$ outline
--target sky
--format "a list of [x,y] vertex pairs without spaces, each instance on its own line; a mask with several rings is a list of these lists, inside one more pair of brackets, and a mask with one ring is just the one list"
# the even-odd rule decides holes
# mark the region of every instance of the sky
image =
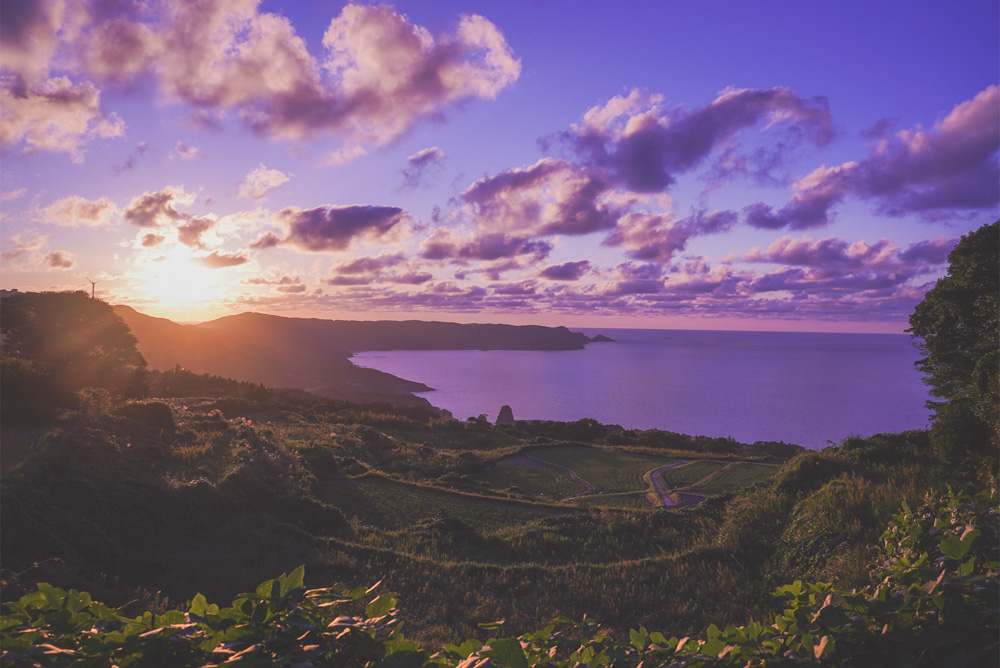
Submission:
[[549,1],[349,3],[319,1],[2,0],[0,32],[0,289],[91,291],[106,301],[186,323],[247,311],[335,319],[411,319],[576,326],[900,333],[922,296],[946,270],[948,253],[962,235],[1000,218],[1000,2],[828,2],[660,1],[622,3]]

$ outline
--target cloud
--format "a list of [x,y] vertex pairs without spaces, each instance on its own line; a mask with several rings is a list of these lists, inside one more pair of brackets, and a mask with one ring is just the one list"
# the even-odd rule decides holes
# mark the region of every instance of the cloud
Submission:
[[478,227],[494,230],[521,231],[536,235],[564,234],[577,235],[612,228],[623,211],[612,202],[603,198],[610,187],[600,176],[587,170],[576,168],[564,161],[545,158],[528,168],[506,170],[495,176],[481,179],[472,184],[461,196],[467,207],[468,214]]
[[295,294],[304,293],[308,288],[303,284],[295,284],[293,285],[282,285],[277,287],[276,290],[279,292],[287,294]]
[[133,151],[121,165],[113,165],[112,169],[117,174],[127,171],[133,170],[144,155],[148,147],[148,142],[142,142],[136,145]]
[[260,250],[274,247],[280,245],[282,241],[280,237],[272,232],[266,232],[247,246],[251,249]]
[[195,257],[194,261],[206,267],[214,269],[225,268],[244,264],[249,261],[245,256],[238,253],[226,254],[215,251],[208,255]]
[[23,142],[25,153],[36,151],[55,151],[69,153],[75,163],[83,162],[83,145],[93,137],[115,138],[124,136],[125,124],[116,114],[105,115],[100,108],[100,91],[90,82],[74,84],[66,77],[57,77],[32,85],[27,85],[15,76],[0,76],[0,106],[5,111],[0,118],[0,147],[10,147]]
[[279,285],[283,286],[294,285],[301,283],[301,279],[297,276],[295,278],[285,275],[284,275],[279,278],[253,277],[242,279],[241,283],[252,285]]
[[370,274],[377,273],[389,267],[395,266],[405,261],[405,257],[402,253],[394,252],[385,252],[376,257],[366,256],[338,265],[333,270],[340,274]]
[[194,195],[189,195],[180,187],[168,186],[162,190],[155,192],[146,192],[141,196],[133,198],[124,212],[124,219],[134,225],[141,227],[153,227],[168,223],[186,219],[190,217],[177,211],[175,205],[189,206],[194,200]]
[[[395,207],[354,205],[348,206],[335,206],[331,205],[305,210],[291,207],[278,212],[278,218],[287,225],[288,234],[281,243],[294,245],[302,250],[314,252],[339,251],[346,249],[354,239],[378,239],[409,218],[403,210]],[[268,243],[258,240],[255,244]]]
[[663,108],[661,95],[650,96],[636,89],[627,96],[616,96],[602,106],[596,106],[586,112],[583,122],[555,136],[554,141],[566,146],[587,165],[606,170],[609,179],[633,192],[648,193],[663,191],[675,182],[676,176],[697,168],[714,149],[733,148],[734,137],[741,131],[766,121],[767,127],[786,123],[792,145],[804,137],[819,145],[826,144],[834,136],[826,98],[806,99],[788,88],[760,90],[730,88],[723,91],[710,103],[691,111],[680,109],[668,111]]
[[502,34],[496,26],[481,16],[469,15],[461,17],[454,33],[434,37],[425,29],[408,23],[406,18],[386,6],[347,5],[324,33],[323,45],[328,50],[324,66],[336,79],[339,107],[346,110],[338,120],[352,127],[353,135],[382,145],[402,135],[417,118],[435,114],[442,106],[473,97],[491,99],[518,78],[521,64],[513,55]]
[[181,141],[178,141],[171,156],[172,157],[176,156],[186,160],[192,160],[201,155],[201,150],[195,146],[186,144]]
[[951,212],[995,209],[1000,200],[1000,167],[997,156],[1000,145],[1000,86],[992,85],[971,99],[958,105],[929,131],[916,128],[881,137],[863,160],[847,162],[835,167],[821,167],[794,184],[796,192],[790,201],[778,211],[760,202],[744,208],[745,221],[752,226],[767,229],[802,229],[822,226],[831,222],[831,207],[849,196],[871,203],[877,213],[893,216],[916,214],[933,217]]
[[551,253],[553,246],[549,242],[528,237],[501,233],[479,233],[463,239],[458,237],[449,228],[438,228],[420,244],[420,257],[431,260],[452,259],[461,261],[476,260],[484,260],[488,261],[525,256],[531,257],[534,263],[542,261]]
[[22,241],[19,235],[14,235],[9,238],[9,241],[15,244],[15,248],[4,251],[0,255],[3,260],[13,260],[18,259],[28,251],[37,250],[43,247],[47,241],[48,237],[39,235],[30,241]]
[[437,146],[424,149],[408,157],[408,166],[401,173],[403,177],[403,189],[413,189],[427,185],[427,180],[431,173],[439,171],[443,167],[444,152]]
[[580,261],[566,262],[561,264],[548,266],[539,273],[539,277],[550,280],[563,281],[576,281],[590,271],[591,265],[589,261],[585,260]]
[[275,169],[267,169],[262,162],[258,167],[250,171],[238,186],[238,196],[259,203],[266,199],[267,192],[281,186],[288,181],[292,175]]
[[56,201],[42,210],[46,221],[62,226],[71,227],[97,227],[106,226],[110,224],[119,211],[118,206],[104,198],[93,201],[88,200],[80,196],[69,196]]
[[194,217],[177,227],[178,239],[181,243],[191,247],[203,248],[202,236],[214,227],[217,221],[209,218],[199,217]]
[[4,202],[13,201],[19,199],[23,197],[27,194],[27,188],[21,188],[16,190],[0,193],[0,202]]
[[76,263],[71,254],[65,251],[56,251],[46,255],[45,260],[46,265],[50,268],[59,269],[68,269],[74,267]]
[[141,241],[141,246],[147,248],[154,247],[165,241],[165,237],[163,236],[152,233],[149,233],[142,236]]

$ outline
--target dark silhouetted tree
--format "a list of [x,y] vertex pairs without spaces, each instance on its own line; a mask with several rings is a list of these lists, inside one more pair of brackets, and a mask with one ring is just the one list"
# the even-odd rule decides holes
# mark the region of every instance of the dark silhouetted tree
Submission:
[[919,346],[924,356],[916,365],[924,374],[932,395],[942,400],[927,404],[936,411],[930,439],[936,450],[951,459],[970,451],[995,452],[1000,445],[1000,325],[1000,220],[964,236],[949,255],[949,272],[930,290],[911,316],[909,333],[924,340]]
[[116,395],[133,398],[148,395],[146,362],[137,349],[135,337],[107,303],[92,298],[82,292],[20,293],[0,299],[0,327],[2,331],[3,383],[3,407],[6,418],[12,418],[7,413],[13,410],[32,411],[32,405],[39,403],[67,407],[76,406],[78,391],[86,387],[102,388]]

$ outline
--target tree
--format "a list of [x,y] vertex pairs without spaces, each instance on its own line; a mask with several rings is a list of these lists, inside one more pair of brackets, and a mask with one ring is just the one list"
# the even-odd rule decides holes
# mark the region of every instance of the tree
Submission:
[[0,330],[3,336],[1,348],[4,372],[3,387],[5,418],[14,407],[27,408],[40,401],[49,405],[69,407],[76,404],[78,391],[85,387],[96,387],[124,397],[140,397],[148,394],[146,362],[137,349],[135,337],[109,305],[80,292],[20,293],[0,299]]
[[949,270],[926,295],[910,317],[910,334],[923,339],[918,345],[924,356],[917,364],[932,395],[944,401],[927,403],[936,412],[930,439],[940,453],[951,456],[972,450],[995,451],[1000,445],[1000,325],[1000,221],[996,221],[964,236],[949,255]]

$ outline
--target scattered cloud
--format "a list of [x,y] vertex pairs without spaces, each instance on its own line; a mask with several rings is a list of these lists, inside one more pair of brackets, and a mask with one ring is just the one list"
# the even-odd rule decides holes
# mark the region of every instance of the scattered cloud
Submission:
[[7,202],[16,200],[24,197],[27,193],[27,189],[22,187],[16,190],[4,192],[0,193],[0,202]]
[[279,187],[290,180],[291,174],[282,172],[276,169],[268,169],[262,162],[258,167],[251,170],[238,186],[238,196],[259,203],[264,201],[269,191]]
[[777,211],[761,202],[744,208],[745,221],[753,227],[767,229],[805,229],[823,226],[831,223],[831,208],[849,196],[871,203],[877,213],[892,216],[918,214],[928,217],[964,210],[995,210],[1000,200],[1000,164],[997,157],[1000,146],[1000,86],[992,85],[971,99],[958,105],[929,131],[917,128],[882,136],[875,142],[866,158],[832,167],[820,167],[794,184],[795,194],[787,204]]
[[56,251],[46,255],[45,262],[47,267],[55,269],[69,269],[75,266],[76,262],[71,254],[65,251]]
[[[295,207],[286,208],[277,214],[278,219],[287,226],[287,234],[281,243],[293,245],[302,250],[313,252],[343,251],[356,239],[376,240],[390,232],[393,228],[407,220],[408,216],[401,208],[380,206],[331,206],[302,210]],[[257,240],[254,247],[261,248],[271,243],[268,237],[268,241]]]
[[432,174],[438,172],[443,167],[444,159],[444,152],[437,146],[424,149],[408,157],[408,164],[406,168],[400,171],[403,177],[403,189],[414,189],[427,185],[428,180]]
[[243,255],[238,253],[228,254],[222,253],[215,251],[210,254],[205,256],[200,256],[193,258],[195,262],[212,269],[226,268],[245,264],[249,260]]
[[177,227],[178,239],[182,244],[198,248],[203,248],[204,246],[202,239],[203,235],[214,227],[217,221],[211,218],[199,217],[193,217]]
[[179,157],[185,160],[193,160],[201,155],[201,149],[195,146],[186,144],[182,141],[178,141],[171,156],[172,157]]
[[185,219],[186,215],[177,211],[175,205],[188,206],[194,202],[194,195],[187,194],[182,187],[168,186],[162,190],[155,192],[146,192],[141,196],[133,198],[128,206],[124,211],[124,217],[127,222],[140,227],[153,227]]
[[2,252],[0,256],[4,260],[10,261],[21,258],[25,253],[42,248],[47,243],[48,237],[39,235],[30,241],[21,239],[20,235],[13,235],[9,238],[9,242],[14,244],[14,248]]
[[580,261],[568,262],[547,267],[539,273],[539,277],[550,280],[563,281],[577,281],[590,271],[591,267],[590,261],[585,260]]
[[148,142],[141,142],[134,148],[132,152],[122,164],[118,165],[113,165],[112,168],[115,173],[119,174],[125,171],[129,171],[133,170],[144,155],[148,147]]
[[100,227],[109,225],[119,213],[118,206],[106,199],[91,201],[79,196],[69,196],[56,201],[42,210],[44,221],[58,225],[69,227]]
[[84,161],[83,146],[94,137],[109,138],[124,137],[126,124],[115,114],[104,114],[100,107],[100,92],[92,82],[74,84],[66,77],[55,77],[34,85],[29,85],[15,77],[0,77],[0,106],[5,110],[0,119],[0,147],[9,147],[23,143],[25,153],[37,151],[54,151],[68,153],[76,163]]

